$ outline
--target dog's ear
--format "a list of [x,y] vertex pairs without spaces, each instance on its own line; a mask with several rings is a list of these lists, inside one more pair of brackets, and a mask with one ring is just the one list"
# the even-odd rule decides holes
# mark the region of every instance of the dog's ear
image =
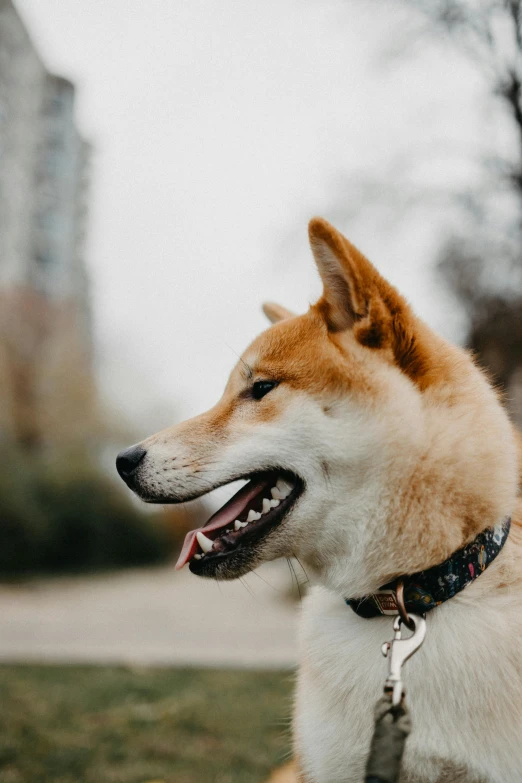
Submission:
[[413,314],[407,302],[390,283],[386,281],[362,253],[324,219],[314,218],[309,225],[310,243],[324,287],[323,295],[314,307],[325,320],[330,331],[335,332],[351,329],[359,343],[370,348],[391,348],[398,366],[422,387],[429,383],[430,371],[435,365],[432,358],[437,348],[435,335]]
[[392,338],[394,316],[400,311],[409,311],[408,306],[400,295],[378,272],[365,256],[339,232],[325,220],[321,218],[315,218],[310,221],[309,228],[310,243],[324,287],[323,295],[316,306],[325,318],[331,331],[352,330],[360,343],[375,348],[389,346]]
[[262,306],[263,311],[265,315],[272,324],[277,322],[283,320],[294,317],[294,313],[290,311],[282,306],[278,304],[270,302],[265,302]]

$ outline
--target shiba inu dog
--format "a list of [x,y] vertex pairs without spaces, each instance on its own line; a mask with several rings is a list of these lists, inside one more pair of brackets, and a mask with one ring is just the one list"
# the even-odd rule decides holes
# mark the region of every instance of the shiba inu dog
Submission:
[[323,219],[313,219],[309,227],[311,247],[324,287],[322,298],[304,315],[294,316],[279,305],[264,306],[273,325],[249,346],[233,371],[220,401],[208,412],[155,435],[120,454],[116,465],[125,482],[147,503],[182,503],[241,478],[249,482],[200,529],[188,534],[178,564],[201,576],[233,580],[264,561],[296,555],[316,582],[302,606],[301,651],[294,719],[296,778],[307,783],[361,783],[373,727],[373,706],[381,694],[386,667],[379,648],[390,635],[390,617],[357,614],[359,602],[401,577],[421,573],[435,575],[433,595],[418,588],[416,600],[426,601],[428,630],[425,645],[409,663],[406,676],[413,728],[403,761],[404,783],[520,783],[522,779],[522,555],[521,508],[518,496],[518,438],[494,389],[467,353],[440,338],[414,314],[405,300],[352,244]]

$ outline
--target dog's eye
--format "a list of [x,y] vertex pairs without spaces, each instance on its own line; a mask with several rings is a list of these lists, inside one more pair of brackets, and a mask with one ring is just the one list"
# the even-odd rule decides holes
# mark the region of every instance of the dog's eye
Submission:
[[254,399],[259,400],[263,397],[277,385],[276,381],[258,381],[253,384],[252,391],[252,395]]

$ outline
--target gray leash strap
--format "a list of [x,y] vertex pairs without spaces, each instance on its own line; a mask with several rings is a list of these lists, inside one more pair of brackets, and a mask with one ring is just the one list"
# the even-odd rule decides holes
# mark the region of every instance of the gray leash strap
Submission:
[[366,772],[365,783],[398,783],[402,759],[406,740],[411,730],[410,718],[404,702],[405,690],[402,678],[402,668],[405,663],[422,645],[426,632],[426,622],[423,616],[411,614],[404,616],[412,633],[407,639],[402,638],[402,626],[406,624],[400,616],[395,617],[393,625],[394,631],[393,641],[384,643],[382,651],[389,661],[389,671],[385,682],[384,693],[375,708],[375,725]]
[[411,723],[409,713],[402,702],[398,707],[393,707],[391,693],[382,697],[377,703],[375,709],[375,725],[366,772],[365,783],[398,783],[402,759],[406,740],[411,730]]

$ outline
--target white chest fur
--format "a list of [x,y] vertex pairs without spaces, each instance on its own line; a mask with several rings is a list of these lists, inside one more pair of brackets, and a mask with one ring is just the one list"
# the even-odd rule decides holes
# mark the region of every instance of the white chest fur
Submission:
[[[459,782],[520,783],[522,775],[522,607],[514,595],[498,593],[476,602],[472,585],[459,595],[427,615],[428,630],[424,647],[405,665],[404,676],[413,726],[403,764],[406,778],[417,783],[438,783],[447,768],[466,770]],[[373,725],[373,707],[381,693],[388,666],[381,653],[381,644],[393,637],[392,618],[361,619],[340,598],[324,588],[315,587],[303,603],[301,630],[301,665],[298,681],[294,727],[296,749],[307,783],[358,783],[362,781]]]

